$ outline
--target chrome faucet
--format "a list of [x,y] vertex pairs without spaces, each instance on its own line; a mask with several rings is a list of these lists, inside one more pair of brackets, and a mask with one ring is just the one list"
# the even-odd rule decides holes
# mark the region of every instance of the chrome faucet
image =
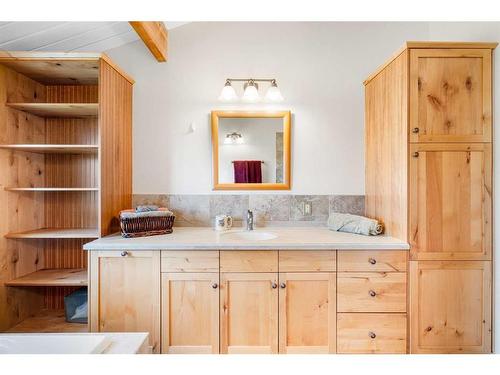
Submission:
[[254,223],[253,212],[251,210],[247,210],[247,231],[252,231],[254,228]]

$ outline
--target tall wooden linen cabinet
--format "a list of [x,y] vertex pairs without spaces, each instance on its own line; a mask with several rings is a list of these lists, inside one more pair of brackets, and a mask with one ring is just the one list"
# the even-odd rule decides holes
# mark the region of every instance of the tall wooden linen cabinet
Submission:
[[492,221],[492,53],[497,43],[471,43],[407,42],[403,49],[365,81],[366,147],[366,215],[380,219],[385,223],[387,234],[410,242],[409,281],[409,353],[489,353],[492,349]]
[[131,177],[132,79],[122,71],[105,54],[85,53],[0,52],[0,208],[2,212],[0,216],[0,331],[23,332],[65,332],[89,330],[86,324],[66,323],[64,317],[64,296],[87,284],[87,254],[81,249],[84,243],[117,230],[116,214],[122,209],[130,207],[132,190]]

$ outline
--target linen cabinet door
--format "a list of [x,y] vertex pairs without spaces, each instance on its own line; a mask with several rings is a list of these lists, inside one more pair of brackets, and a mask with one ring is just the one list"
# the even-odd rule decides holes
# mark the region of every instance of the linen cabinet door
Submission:
[[90,266],[90,328],[92,332],[149,332],[149,339],[153,352],[158,353],[160,349],[160,251],[92,251],[90,255],[91,259]]
[[277,273],[221,273],[220,324],[220,352],[232,354],[247,354],[278,353],[278,286]]
[[412,353],[491,353],[491,262],[483,261],[415,261],[410,263],[410,311],[411,315],[410,338],[410,348]]
[[491,144],[461,144],[411,144],[410,149],[410,197],[409,212],[410,230],[409,237],[411,248],[410,256],[412,260],[491,260]]
[[292,354],[311,353],[315,354],[322,353],[336,353],[336,278],[335,273],[322,273],[312,272],[310,273],[280,273],[279,278],[280,287],[279,298],[279,352]]
[[492,51],[488,49],[411,49],[410,57],[410,142],[490,142],[492,137],[491,68],[491,57]]
[[162,353],[179,354],[200,354],[219,353],[219,273],[162,273]]

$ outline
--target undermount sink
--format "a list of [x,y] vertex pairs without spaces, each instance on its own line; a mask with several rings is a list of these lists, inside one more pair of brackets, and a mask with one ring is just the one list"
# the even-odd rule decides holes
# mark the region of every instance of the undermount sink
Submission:
[[277,238],[276,234],[268,232],[254,231],[239,231],[237,232],[231,232],[223,233],[223,238],[230,240],[243,240],[258,241],[262,241],[269,240]]

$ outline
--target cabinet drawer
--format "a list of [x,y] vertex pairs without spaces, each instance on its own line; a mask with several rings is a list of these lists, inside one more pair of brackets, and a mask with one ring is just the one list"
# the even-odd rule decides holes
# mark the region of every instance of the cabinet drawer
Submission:
[[335,272],[336,268],[336,250],[302,251],[285,250],[283,251],[279,250],[279,272],[307,272],[311,271],[330,272]]
[[255,251],[220,251],[220,272],[278,272],[278,251]]
[[406,353],[406,314],[355,314],[343,313],[337,315],[337,353]]
[[161,272],[219,272],[219,251],[208,251],[204,250],[196,251],[161,251]]
[[376,251],[368,250],[359,250],[351,251],[338,251],[338,271],[357,272],[371,271],[382,272],[406,272],[407,268],[407,251],[387,250]]
[[337,284],[337,303],[339,312],[406,312],[406,273],[382,273],[338,273]]

